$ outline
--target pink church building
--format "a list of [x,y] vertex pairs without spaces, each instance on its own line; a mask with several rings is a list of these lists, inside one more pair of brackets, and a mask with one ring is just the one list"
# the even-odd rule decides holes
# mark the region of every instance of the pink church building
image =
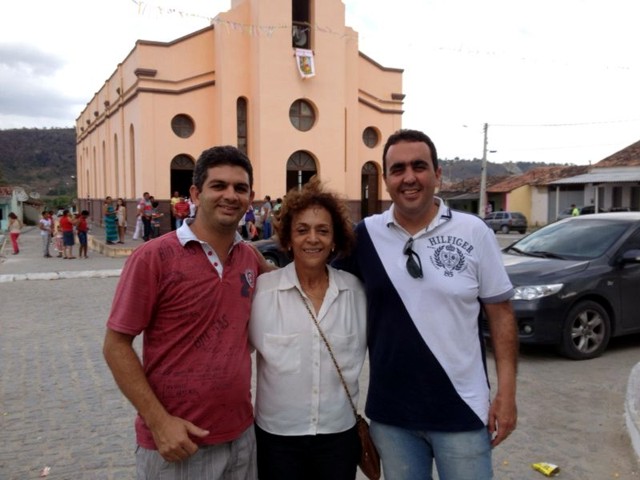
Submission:
[[214,145],[235,145],[247,153],[254,166],[256,199],[282,197],[290,189],[299,187],[316,174],[329,188],[347,197],[355,220],[386,208],[389,198],[382,185],[382,150],[386,137],[401,127],[403,101],[401,69],[384,67],[359,51],[357,32],[345,25],[345,7],[341,0],[232,0],[230,11],[219,13],[206,28],[169,42],[139,40],[77,118],[77,170],[79,207],[91,209],[93,218],[99,217],[101,201],[107,196],[126,198],[131,222],[133,218],[135,200],[150,191],[166,211],[172,191],[187,196],[194,164],[201,152]]

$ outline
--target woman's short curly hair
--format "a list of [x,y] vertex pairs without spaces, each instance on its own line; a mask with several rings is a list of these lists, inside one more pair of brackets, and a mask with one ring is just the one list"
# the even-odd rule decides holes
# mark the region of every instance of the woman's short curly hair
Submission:
[[334,257],[344,257],[351,252],[355,244],[355,235],[352,222],[346,202],[335,194],[324,189],[320,181],[315,176],[299,190],[291,189],[284,198],[279,220],[274,226],[282,248],[288,250],[292,242],[292,225],[294,216],[311,207],[318,206],[325,208],[331,216],[334,233],[334,242],[335,246]]

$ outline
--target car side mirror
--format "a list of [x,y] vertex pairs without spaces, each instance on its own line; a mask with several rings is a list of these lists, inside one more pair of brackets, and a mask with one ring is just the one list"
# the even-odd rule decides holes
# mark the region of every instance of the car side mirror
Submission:
[[620,264],[639,263],[640,263],[640,249],[632,249],[623,253],[621,258],[620,260]]

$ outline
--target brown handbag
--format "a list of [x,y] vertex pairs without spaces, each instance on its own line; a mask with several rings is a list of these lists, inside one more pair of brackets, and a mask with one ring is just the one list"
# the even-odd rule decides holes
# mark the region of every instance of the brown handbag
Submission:
[[369,431],[369,426],[365,418],[358,414],[354,403],[345,380],[330,345],[321,328],[315,316],[309,306],[302,292],[298,290],[303,302],[327,348],[345,390],[356,419],[357,432],[360,440],[361,448],[361,455],[358,465],[365,476],[371,480],[379,480],[381,476],[381,467],[379,454],[371,437]]

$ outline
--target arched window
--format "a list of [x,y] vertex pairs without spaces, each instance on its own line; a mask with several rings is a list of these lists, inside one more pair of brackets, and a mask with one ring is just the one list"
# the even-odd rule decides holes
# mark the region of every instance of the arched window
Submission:
[[311,34],[311,26],[312,24],[310,12],[309,0],[292,0],[292,47],[295,48],[312,49]]
[[380,212],[379,197],[379,188],[380,180],[379,169],[376,163],[372,161],[369,161],[364,164],[361,170],[361,217],[363,218],[369,215]]
[[316,162],[310,154],[304,151],[297,151],[292,154],[287,161],[286,184],[286,190],[288,191],[293,188],[300,190],[313,176],[317,174],[317,167]]
[[244,153],[248,155],[248,138],[247,115],[247,100],[243,97],[239,97],[237,100],[237,148]]
[[170,190],[171,192],[178,191],[180,196],[188,196],[190,188],[192,184],[193,171],[195,166],[195,162],[189,155],[183,154],[179,154],[172,159],[170,167],[171,181]]

